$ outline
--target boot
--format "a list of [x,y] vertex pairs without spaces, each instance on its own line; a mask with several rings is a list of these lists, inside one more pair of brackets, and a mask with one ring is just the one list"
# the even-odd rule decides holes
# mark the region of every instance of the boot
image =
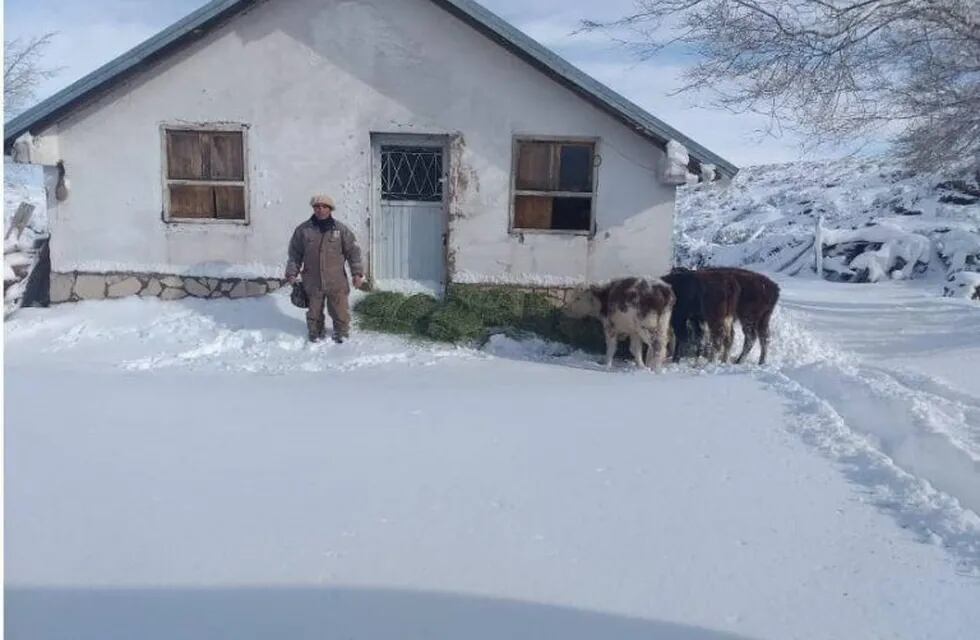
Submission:
[[317,343],[323,336],[323,327],[322,322],[316,322],[318,321],[307,319],[308,333],[308,338],[311,343]]

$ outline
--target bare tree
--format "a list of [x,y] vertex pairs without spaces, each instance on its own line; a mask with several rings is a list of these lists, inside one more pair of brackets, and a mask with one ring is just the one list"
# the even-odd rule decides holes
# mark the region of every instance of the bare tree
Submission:
[[739,112],[752,111],[768,115],[771,130],[787,127],[807,133],[815,143],[850,142],[871,135],[888,134],[911,165],[919,168],[968,158],[975,161],[980,153],[980,4],[975,0],[636,0],[634,12],[610,23],[583,21],[584,30],[628,30],[643,56],[651,56],[674,44],[694,53],[697,62],[687,71],[682,91],[707,92],[715,105]]
[[44,51],[56,33],[47,33],[41,36],[24,39],[20,38],[4,42],[4,116],[8,117],[16,114],[29,105],[33,99],[36,91],[41,82],[56,75],[60,69],[48,68],[42,65]]

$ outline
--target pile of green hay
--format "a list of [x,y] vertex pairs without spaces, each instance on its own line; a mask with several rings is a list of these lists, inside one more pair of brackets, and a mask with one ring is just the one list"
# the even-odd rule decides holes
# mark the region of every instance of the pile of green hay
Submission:
[[583,350],[600,353],[604,350],[604,340],[599,323],[593,319],[573,319],[562,314],[543,294],[522,292],[504,288],[457,287],[450,287],[443,301],[424,294],[407,295],[389,292],[375,292],[368,295],[355,306],[362,327],[370,330],[407,335],[443,342],[464,343],[480,343],[494,333],[517,335],[532,333],[549,340],[562,342]]

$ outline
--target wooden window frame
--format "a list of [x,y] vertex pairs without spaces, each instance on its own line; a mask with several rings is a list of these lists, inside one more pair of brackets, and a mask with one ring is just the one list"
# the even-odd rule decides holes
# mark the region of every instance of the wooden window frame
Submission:
[[[539,234],[543,235],[580,236],[594,237],[596,230],[596,204],[598,185],[598,163],[600,137],[563,136],[520,134],[514,136],[512,142],[512,163],[510,179],[509,213],[508,228],[510,235]],[[526,190],[517,188],[517,178],[520,144],[525,142],[562,143],[582,145],[591,144],[593,149],[593,159],[591,180],[592,192],[576,192],[554,191]],[[516,205],[516,197],[522,196],[571,197],[590,200],[590,217],[589,230],[527,228],[515,227]]]
[[[167,122],[160,125],[161,155],[162,201],[163,205],[162,218],[166,224],[216,224],[244,226],[250,224],[249,156],[248,132],[249,124],[224,122],[206,123]],[[190,180],[169,178],[167,137],[167,131],[232,132],[242,133],[242,148],[243,177],[242,181],[228,180]],[[176,217],[171,215],[170,184],[181,184],[207,186],[238,186],[243,187],[244,219]]]

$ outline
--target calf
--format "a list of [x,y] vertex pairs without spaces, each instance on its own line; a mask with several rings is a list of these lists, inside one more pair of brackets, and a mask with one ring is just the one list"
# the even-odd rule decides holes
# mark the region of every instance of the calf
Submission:
[[665,355],[669,334],[671,314],[675,299],[671,287],[661,280],[630,277],[614,280],[603,286],[593,286],[576,294],[566,307],[566,313],[573,317],[597,316],[602,324],[606,341],[606,367],[611,366],[619,340],[623,338],[629,338],[631,352],[637,365],[644,366],[643,349],[645,344],[648,348],[646,365],[659,370]]
[[699,357],[704,344],[708,346],[707,355],[709,361],[713,361],[720,355],[721,362],[727,362],[733,341],[733,325],[740,292],[739,282],[732,274],[725,272],[694,271],[686,268],[676,268],[663,278],[673,289],[677,302],[672,313],[671,324],[674,334],[673,362],[678,362],[684,346],[695,340],[697,344]]
[[760,353],[759,364],[765,364],[769,337],[769,325],[771,317],[778,300],[780,291],[779,286],[771,279],[761,274],[744,269],[727,267],[702,268],[701,273],[720,273],[730,274],[738,283],[740,291],[736,308],[736,316],[742,328],[743,336],[743,349],[734,362],[740,363],[746,358],[758,338],[760,345]]

